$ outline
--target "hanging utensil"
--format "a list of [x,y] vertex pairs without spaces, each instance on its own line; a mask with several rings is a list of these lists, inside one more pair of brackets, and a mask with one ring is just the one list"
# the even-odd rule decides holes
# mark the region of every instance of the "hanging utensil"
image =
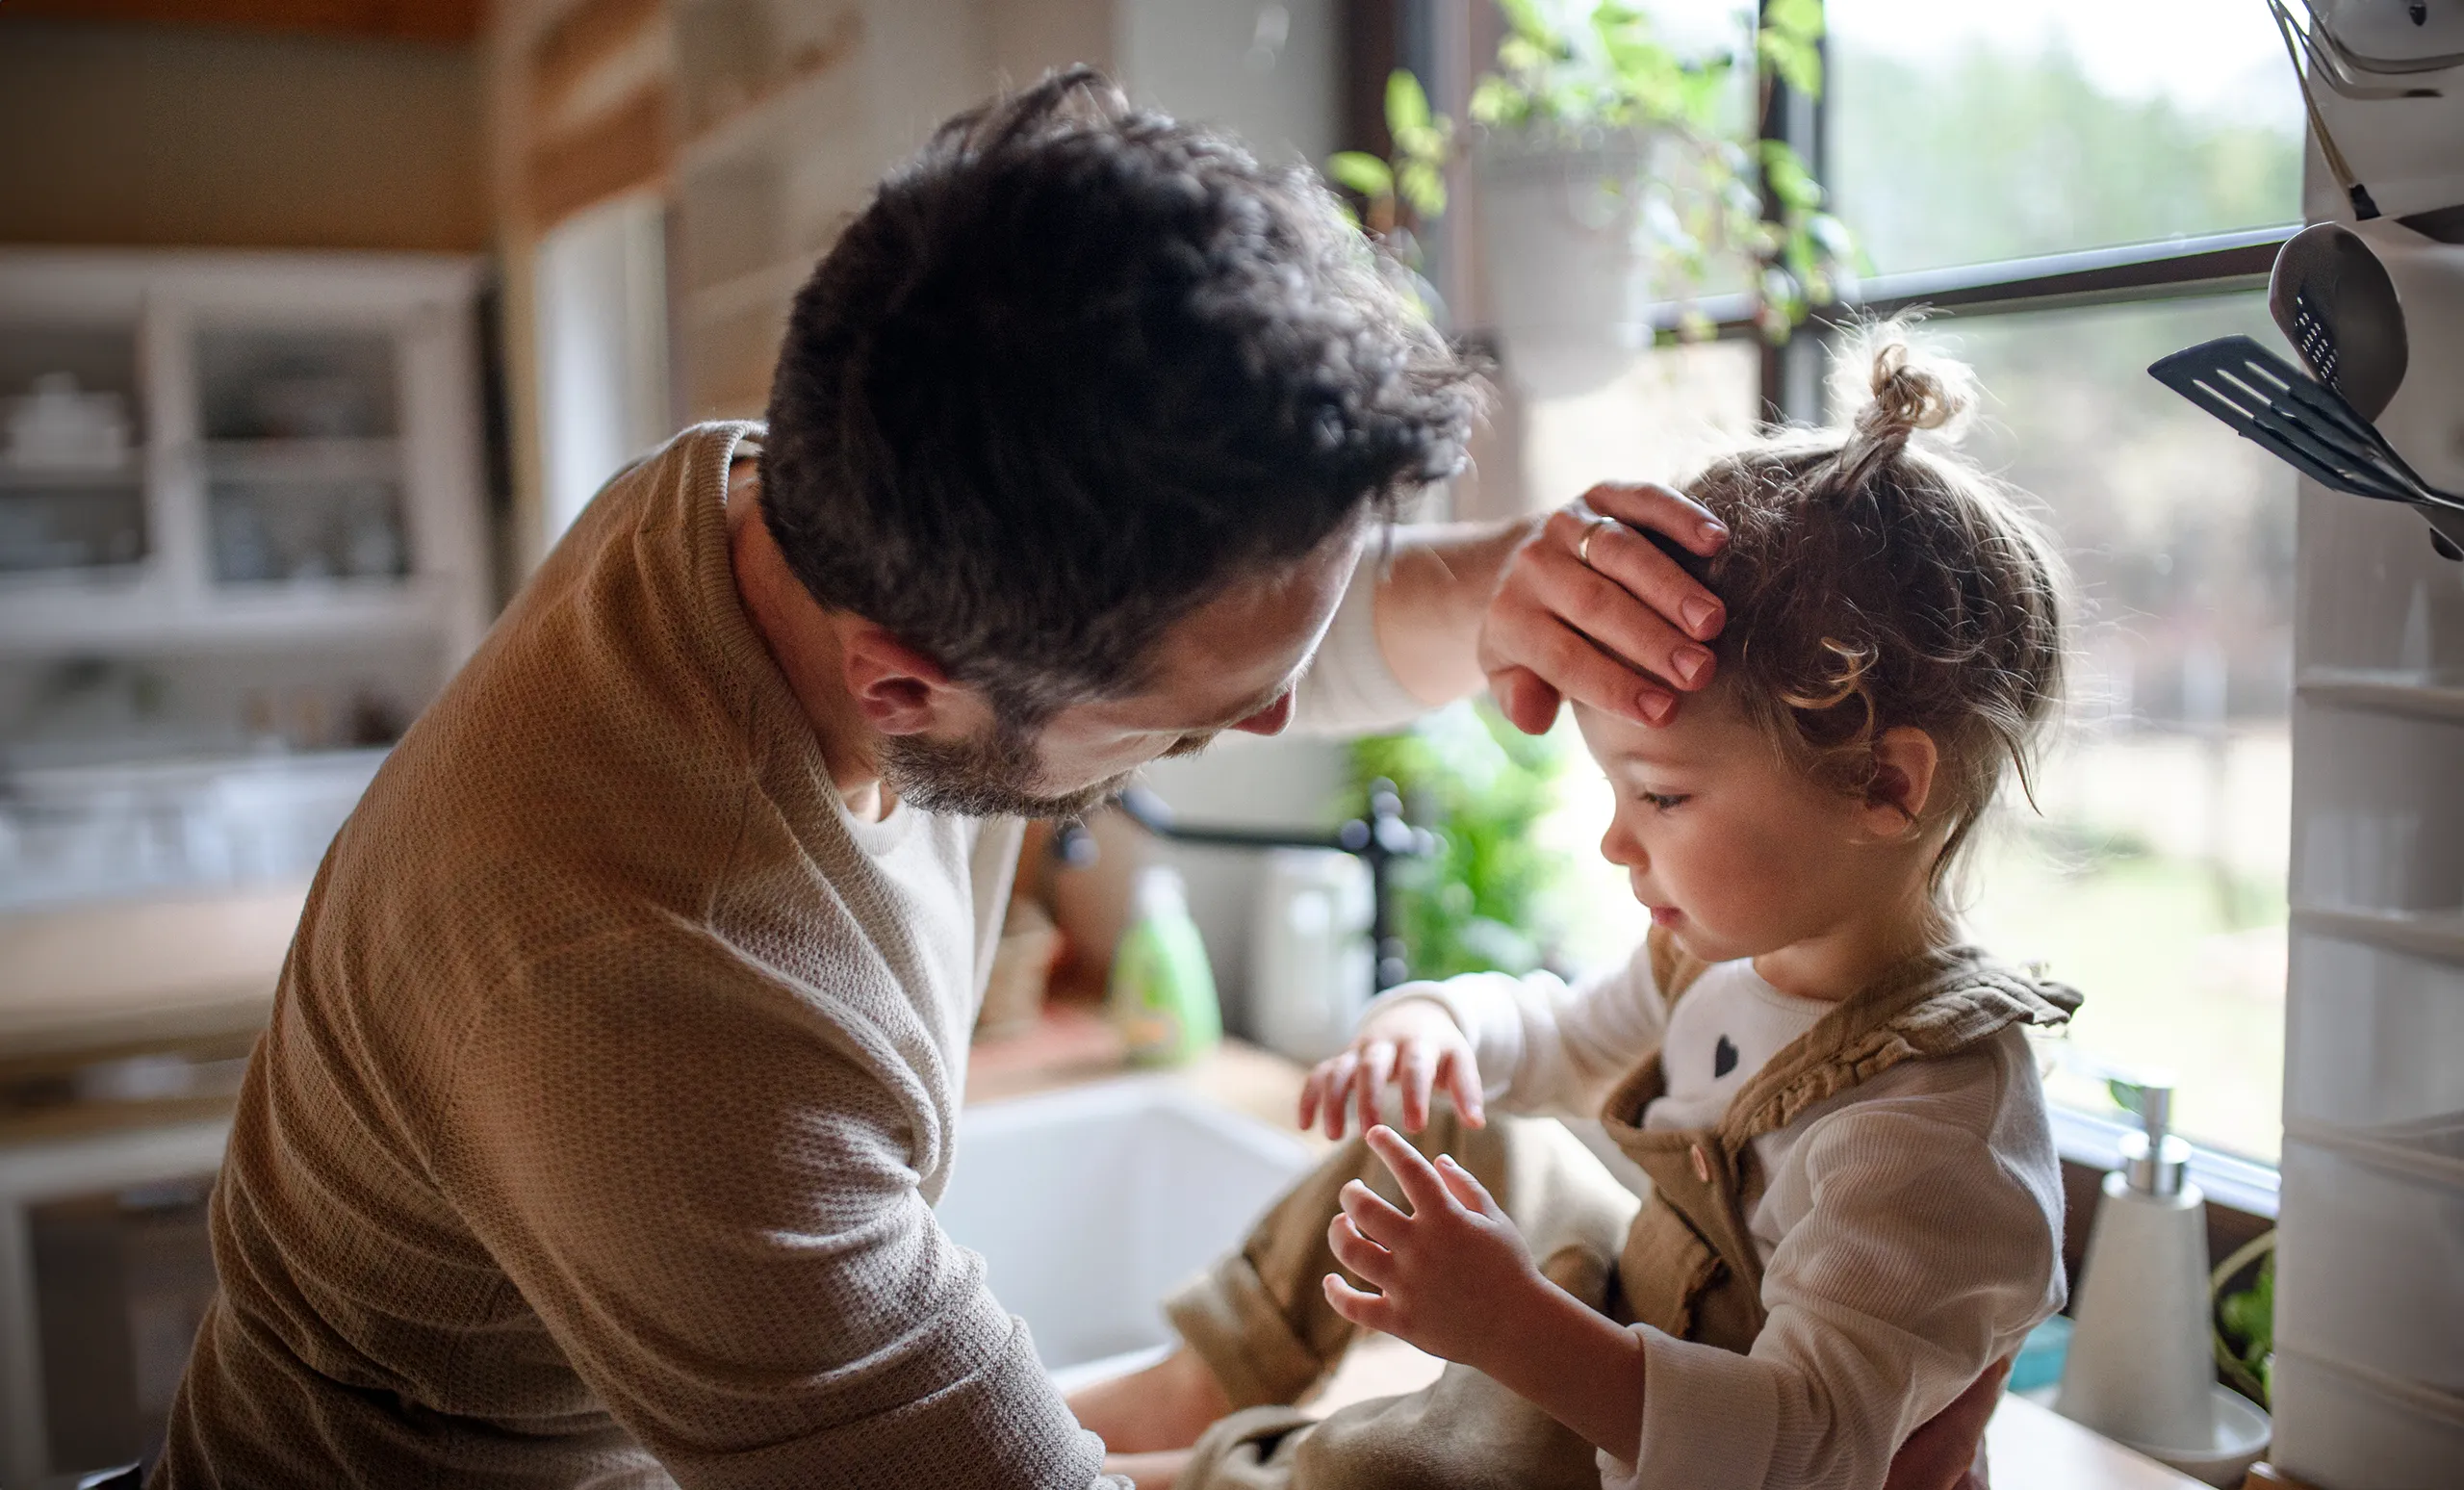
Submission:
[[[2346,70],[2378,76],[2417,75],[2450,70],[2464,64],[2464,49],[2453,49],[2458,34],[2451,13],[2435,18],[2441,23],[2433,29],[2430,10],[2425,3],[2408,6],[2411,30],[2388,27],[2384,8],[2380,8],[2377,28],[2381,40],[2402,47],[2404,55],[2366,53],[2338,32],[2322,10],[2322,0],[2300,0],[2312,22],[2310,29],[2318,41]],[[2345,6],[2348,23],[2367,19],[2359,6]],[[2442,52],[2428,51],[2424,43],[2437,38],[2451,49]],[[2435,90],[2424,90],[2433,97]]]
[[2266,0],[2291,49],[2298,42],[2295,64],[2299,73],[2303,56],[2310,64],[2306,76],[2315,76],[2339,95],[2358,101],[2381,101],[2403,98],[2431,98],[2443,96],[2440,90],[2421,84],[2374,84],[2362,81],[2362,73],[2376,76],[2444,70],[2452,61],[2432,58],[2430,66],[2380,65],[2382,60],[2363,57],[2341,43],[2313,0],[2298,0],[2309,20],[2306,25],[2295,17],[2290,0]]
[[2271,277],[2269,304],[2272,316],[2319,381],[2342,397],[2365,421],[2374,421],[2384,411],[2403,380],[2410,355],[2399,296],[2386,269],[2360,236],[2336,223],[2318,223],[2296,234],[2279,251]]
[[2323,387],[2246,336],[2231,336],[2204,343],[2159,360],[2148,368],[2151,374],[2252,441],[2332,491],[2419,506],[2433,528],[2433,544],[2444,557],[2464,560],[2464,498],[2427,486],[2367,419],[2330,388]]
[[[2288,52],[2312,130],[2328,171],[2346,194],[2357,220],[2369,220],[2382,215],[2368,190],[2350,167],[2328,129],[2310,82],[2311,68],[2304,65],[2305,51],[2317,62],[2314,40],[2292,17],[2284,0],[2268,0],[2269,8]],[[2334,67],[2320,63],[2315,68],[2329,79],[2337,76]]]

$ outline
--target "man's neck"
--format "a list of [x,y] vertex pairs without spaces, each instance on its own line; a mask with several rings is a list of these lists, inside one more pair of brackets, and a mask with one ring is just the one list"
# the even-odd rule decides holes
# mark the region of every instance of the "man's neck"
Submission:
[[732,470],[727,512],[731,560],[736,590],[747,616],[787,681],[811,726],[834,785],[858,817],[876,821],[895,806],[877,769],[880,736],[862,717],[845,684],[838,619],[815,602],[791,571],[760,516],[758,480],[754,464],[745,460]]

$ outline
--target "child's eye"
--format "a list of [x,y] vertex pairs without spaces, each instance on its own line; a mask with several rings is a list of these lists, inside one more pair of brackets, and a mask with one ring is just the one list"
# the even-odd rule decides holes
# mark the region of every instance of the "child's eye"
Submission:
[[1688,800],[1690,794],[1671,794],[1641,790],[1636,793],[1640,801],[1661,811],[1667,811]]

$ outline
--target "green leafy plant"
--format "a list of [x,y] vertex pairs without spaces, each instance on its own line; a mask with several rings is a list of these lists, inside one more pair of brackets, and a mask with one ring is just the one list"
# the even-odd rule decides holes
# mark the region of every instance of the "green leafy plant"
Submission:
[[1455,143],[1452,120],[1433,114],[1422,84],[1409,70],[1398,69],[1389,76],[1384,108],[1393,150],[1390,160],[1361,151],[1339,152],[1326,162],[1329,177],[1362,196],[1370,206],[1365,226],[1382,238],[1390,238],[1399,229],[1399,205],[1424,223],[1443,215],[1449,203],[1444,172]]
[[1397,866],[1397,918],[1414,977],[1438,978],[1482,969],[1522,973],[1542,965],[1551,951],[1545,914],[1571,867],[1564,856],[1535,841],[1534,828],[1554,804],[1564,747],[1553,736],[1525,736],[1485,702],[1440,710],[1404,732],[1357,740],[1350,749],[1354,812],[1366,806],[1369,784],[1381,778],[1397,784],[1411,820],[1435,831],[1441,844],[1436,856]]
[[[1817,98],[1822,86],[1823,0],[1765,0],[1747,47],[1686,54],[1658,36],[1648,13],[1619,0],[1599,0],[1578,24],[1562,23],[1543,0],[1498,0],[1507,25],[1493,69],[1476,81],[1468,104],[1471,120],[1493,134],[1581,147],[1619,134],[1652,145],[1633,176],[1604,179],[1603,190],[1633,196],[1640,243],[1669,298],[1689,304],[1680,330],[1690,338],[1709,335],[1710,322],[1690,308],[1691,298],[1723,263],[1741,266],[1764,334],[1780,341],[1835,292],[1835,281],[1856,251],[1843,223],[1824,209],[1825,192],[1797,152],[1784,141],[1758,140],[1757,127],[1775,81]],[[1451,120],[1432,112],[1419,80],[1400,69],[1390,78],[1386,105],[1391,158],[1348,151],[1329,159],[1326,173],[1368,202],[1366,226],[1417,268],[1413,225],[1424,226],[1446,210],[1445,167],[1460,144]],[[1757,87],[1750,100],[1738,71],[1751,66]]]
[[[2213,1281],[2217,1294],[2215,1350],[2219,1368],[2228,1383],[2265,1407],[2272,1394],[2273,1291],[2275,1275],[2274,1232],[2271,1230],[2237,1251],[2215,1271]],[[2246,1268],[2254,1256],[2260,1259],[2249,1288],[2230,1291],[2230,1282]]]

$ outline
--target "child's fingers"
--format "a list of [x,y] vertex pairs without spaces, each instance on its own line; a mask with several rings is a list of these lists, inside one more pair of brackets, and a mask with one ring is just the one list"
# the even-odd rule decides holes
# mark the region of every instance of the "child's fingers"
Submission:
[[1406,1130],[1417,1132],[1427,1126],[1436,1060],[1428,1041],[1415,1039],[1402,1046],[1398,1079],[1400,1091],[1402,1119]]
[[1366,1133],[1368,1144],[1393,1171],[1416,1213],[1424,1210],[1443,1210],[1453,1203],[1452,1197],[1431,1164],[1391,1128],[1379,1123]]
[[1494,1220],[1505,1220],[1503,1213],[1479,1180],[1450,1154],[1442,1154],[1437,1161],[1437,1169],[1441,1178],[1455,1196],[1466,1208]]
[[1312,1069],[1305,1081],[1298,1097],[1297,1126],[1304,1133],[1314,1126],[1325,1078],[1325,1068],[1322,1066]]
[[1475,1061],[1467,1050],[1449,1050],[1441,1062],[1440,1074],[1465,1121],[1475,1127],[1484,1126],[1483,1099]]
[[1348,1114],[1347,1107],[1350,1086],[1358,1066],[1357,1052],[1348,1049],[1331,1059],[1326,1087],[1322,1096],[1324,1131],[1329,1140],[1343,1138]]
[[1339,1205],[1343,1214],[1350,1219],[1361,1233],[1381,1246],[1391,1246],[1407,1234],[1410,1218],[1356,1178],[1347,1183],[1339,1193]]
[[1337,1274],[1329,1273],[1322,1280],[1322,1288],[1331,1307],[1340,1315],[1357,1325],[1386,1333],[1394,1333],[1390,1308],[1380,1296],[1361,1291]]
[[1354,1274],[1382,1289],[1392,1281],[1394,1262],[1392,1253],[1362,1236],[1348,1215],[1338,1215],[1330,1224],[1328,1235],[1329,1246],[1337,1260]]
[[1390,1041],[1381,1040],[1371,1042],[1364,1050],[1357,1097],[1360,1122],[1364,1131],[1378,1120],[1377,1105],[1380,1092],[1391,1078],[1396,1059],[1396,1046]]

